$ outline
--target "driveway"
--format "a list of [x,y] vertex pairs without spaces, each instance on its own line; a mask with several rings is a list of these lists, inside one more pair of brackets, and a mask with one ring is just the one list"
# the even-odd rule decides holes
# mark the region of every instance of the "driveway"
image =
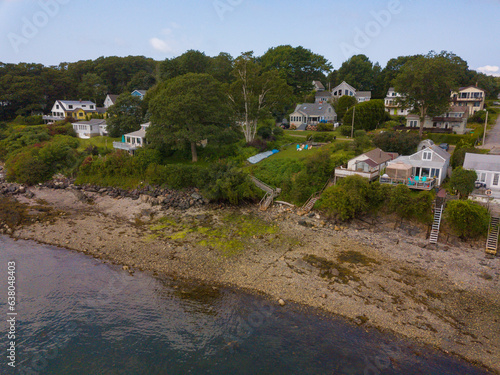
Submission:
[[493,127],[492,129],[488,130],[486,135],[485,144],[479,147],[480,148],[487,149],[491,149],[490,154],[500,154],[500,115],[497,119],[496,123]]

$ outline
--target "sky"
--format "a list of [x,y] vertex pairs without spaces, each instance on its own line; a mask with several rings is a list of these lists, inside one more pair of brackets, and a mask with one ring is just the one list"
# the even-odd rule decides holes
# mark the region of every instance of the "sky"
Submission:
[[148,1],[126,0],[0,0],[0,63],[14,63],[25,62],[49,65],[108,56],[141,55],[159,60],[178,56],[190,49],[199,50],[212,57],[224,51],[235,57],[246,51],[253,51],[256,56],[264,54],[269,48],[284,45],[301,46],[326,57],[336,70],[351,56],[362,53],[383,67],[393,57],[445,50],[456,54],[468,62],[470,68],[500,77],[500,0],[358,0],[354,1],[258,0],[153,0]]

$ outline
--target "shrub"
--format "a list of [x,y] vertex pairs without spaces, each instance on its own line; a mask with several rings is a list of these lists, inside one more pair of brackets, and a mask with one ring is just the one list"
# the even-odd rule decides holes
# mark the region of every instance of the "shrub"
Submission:
[[391,131],[387,131],[376,135],[373,140],[374,145],[387,152],[396,152],[402,155],[409,155],[415,153],[420,140],[418,134],[397,132]]
[[425,191],[414,193],[405,185],[398,185],[390,190],[388,206],[389,211],[393,212],[403,219],[413,219],[429,225],[432,221],[432,203],[434,199],[434,194],[431,192]]
[[467,198],[470,193],[474,190],[475,186],[475,182],[477,179],[477,173],[473,170],[466,170],[461,167],[456,167],[453,171],[452,175],[450,179],[450,187],[454,190],[458,191],[461,198]]
[[330,216],[335,217],[340,220],[345,221],[350,220],[369,211],[370,206],[368,200],[370,187],[368,180],[356,175],[341,179],[333,186],[326,189],[321,198],[320,208],[326,212]]
[[246,144],[249,146],[256,148],[258,151],[263,152],[267,150],[267,143],[265,140],[256,138],[252,141]]
[[356,138],[362,137],[366,136],[366,131],[364,130],[355,130],[353,135],[355,139]]
[[349,137],[351,136],[351,132],[352,128],[350,125],[343,125],[339,127],[339,132],[340,130],[341,135]]
[[273,133],[272,129],[270,127],[266,126],[258,128],[257,133],[257,135],[261,137],[263,139],[270,139]]
[[325,143],[333,141],[335,136],[333,134],[325,133],[314,133],[311,137],[312,141],[316,142],[320,142]]
[[[343,118],[344,123],[348,124],[352,124],[353,115],[354,117],[354,125],[355,129],[363,129],[368,131],[376,129],[378,125],[385,121],[388,117],[388,115],[385,111],[384,101],[379,99],[375,99],[369,101],[360,103],[348,110]],[[354,107],[356,111],[354,114]]]
[[445,210],[445,216],[446,220],[450,225],[452,229],[457,235],[463,239],[470,238],[475,238],[486,234],[488,230],[489,220],[489,214],[486,208],[469,200],[457,200],[455,201],[449,201]]
[[319,123],[317,126],[317,131],[323,132],[326,131],[333,131],[334,125],[330,123]]

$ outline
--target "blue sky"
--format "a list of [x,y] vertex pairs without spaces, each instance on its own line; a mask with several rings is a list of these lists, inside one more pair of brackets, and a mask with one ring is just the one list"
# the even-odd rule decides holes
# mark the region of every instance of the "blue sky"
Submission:
[[200,50],[211,56],[225,51],[236,57],[242,52],[253,50],[256,55],[262,55],[268,48],[284,44],[300,45],[326,57],[336,69],[352,54],[362,53],[384,66],[389,59],[397,56],[446,50],[456,53],[468,62],[471,68],[500,76],[500,50],[499,46],[500,26],[500,0],[358,0],[354,1],[244,0],[156,0],[148,1],[126,0],[0,0],[0,63],[36,62],[48,65],[107,56],[142,55],[160,60],[177,56],[190,49]]

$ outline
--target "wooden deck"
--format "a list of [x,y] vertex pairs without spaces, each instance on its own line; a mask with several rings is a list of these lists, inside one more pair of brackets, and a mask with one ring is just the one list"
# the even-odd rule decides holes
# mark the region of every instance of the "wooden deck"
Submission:
[[403,184],[407,186],[411,189],[420,190],[433,190],[436,185],[436,179],[431,178],[425,181],[425,182],[406,179],[394,179],[385,177],[380,177],[380,183],[395,185]]

